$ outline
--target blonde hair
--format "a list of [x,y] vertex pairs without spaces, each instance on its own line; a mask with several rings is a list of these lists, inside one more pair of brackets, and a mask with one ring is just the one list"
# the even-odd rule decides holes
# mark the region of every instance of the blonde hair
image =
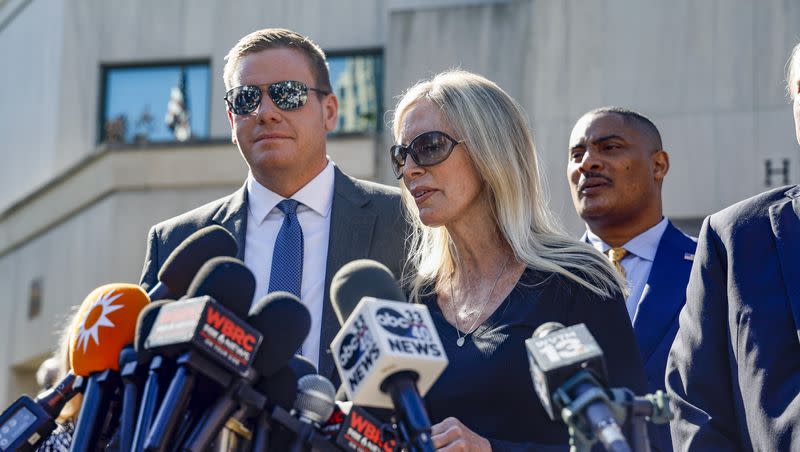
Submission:
[[800,43],[794,46],[787,64],[786,73],[786,85],[789,98],[793,100],[796,96],[798,91],[798,78],[799,74],[797,73],[800,65]]
[[[564,276],[597,294],[608,297],[623,292],[624,283],[605,257],[589,246],[567,236],[562,230],[547,206],[547,196],[542,190],[540,173],[532,135],[521,106],[493,82],[479,75],[459,70],[451,70],[439,74],[410,88],[399,101],[394,112],[393,133],[398,143],[404,118],[418,101],[427,100],[440,107],[444,117],[459,140],[465,140],[465,148],[485,184],[492,215],[501,234],[512,250],[516,258],[532,269]],[[458,265],[455,249],[445,227],[428,227],[421,222],[415,203],[405,184],[401,183],[403,206],[413,230],[409,238],[409,254],[404,272],[404,282],[410,289],[412,299],[418,301],[424,290],[435,282],[449,277]]]

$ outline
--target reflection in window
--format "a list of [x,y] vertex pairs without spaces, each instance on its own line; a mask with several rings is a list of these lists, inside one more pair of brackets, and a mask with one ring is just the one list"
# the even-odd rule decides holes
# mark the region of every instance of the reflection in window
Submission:
[[332,86],[339,100],[339,115],[337,129],[333,132],[344,133],[360,133],[373,132],[379,130],[379,119],[381,115],[382,69],[382,54],[373,54],[343,55],[333,55],[328,58]]
[[104,69],[104,89],[100,128],[100,142],[108,144],[141,144],[152,142],[186,141],[193,139],[206,139],[209,135],[209,64],[196,64],[151,65],[143,66],[109,67]]

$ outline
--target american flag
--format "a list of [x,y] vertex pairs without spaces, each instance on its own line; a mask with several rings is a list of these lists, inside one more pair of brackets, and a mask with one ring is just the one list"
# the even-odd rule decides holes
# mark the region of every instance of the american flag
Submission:
[[191,128],[189,122],[189,111],[186,100],[186,76],[185,69],[181,68],[178,86],[172,87],[165,118],[165,122],[177,140],[182,142],[188,140],[191,136]]

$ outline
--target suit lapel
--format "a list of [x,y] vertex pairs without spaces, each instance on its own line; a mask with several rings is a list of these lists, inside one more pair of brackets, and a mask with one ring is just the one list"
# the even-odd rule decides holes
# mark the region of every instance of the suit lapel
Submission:
[[800,340],[800,277],[800,220],[800,185],[793,188],[785,193],[790,199],[784,202],[772,205],[769,210],[771,224],[776,242],[776,247],[784,282],[786,286],[788,298],[798,335]]
[[244,260],[246,230],[247,216],[247,191],[245,185],[237,191],[232,194],[219,209],[212,219],[213,222],[218,224],[226,229],[232,234],[236,241],[238,246],[238,252],[236,257],[241,260]]
[[685,292],[689,277],[692,263],[687,254],[693,255],[696,247],[694,242],[679,231],[670,222],[660,241],[647,282],[640,300],[633,324],[634,330],[645,365],[662,339],[669,331],[675,319],[685,302]]
[[376,216],[368,206],[369,200],[350,178],[335,167],[334,196],[332,208],[324,293],[321,339],[320,344],[319,374],[335,378],[335,367],[329,347],[331,341],[340,328],[330,301],[330,286],[333,275],[345,264],[353,260],[368,257],[370,248]]

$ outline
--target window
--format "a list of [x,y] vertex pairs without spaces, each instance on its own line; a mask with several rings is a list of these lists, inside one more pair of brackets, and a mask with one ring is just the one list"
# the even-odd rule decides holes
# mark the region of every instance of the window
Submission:
[[144,144],[207,139],[209,135],[209,97],[210,87],[208,62],[179,64],[124,66],[108,66],[103,68],[103,96],[99,129],[99,142],[107,144]]
[[328,59],[332,86],[339,100],[339,113],[338,124],[334,133],[368,133],[380,130],[380,120],[382,116],[382,91],[383,69],[382,53],[378,52],[363,52],[356,54],[336,54],[328,55]]
[[28,319],[32,319],[38,317],[42,309],[42,288],[43,282],[42,278],[37,278],[32,280],[29,288]]

